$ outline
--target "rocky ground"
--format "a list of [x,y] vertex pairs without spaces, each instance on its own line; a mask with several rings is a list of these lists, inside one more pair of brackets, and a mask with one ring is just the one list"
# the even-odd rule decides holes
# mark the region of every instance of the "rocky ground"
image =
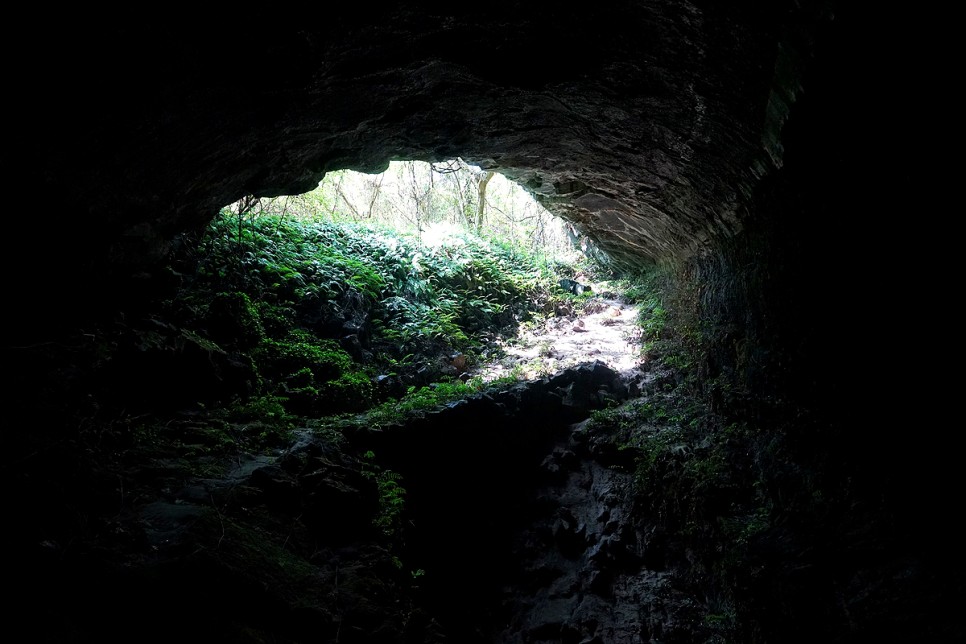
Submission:
[[[512,374],[521,381],[516,387],[456,403],[388,431],[355,430],[342,433],[305,426],[268,451],[249,449],[247,437],[263,428],[227,423],[199,408],[167,419],[140,419],[132,426],[86,433],[85,445],[57,444],[5,468],[6,490],[22,490],[11,506],[31,527],[14,538],[23,565],[11,580],[18,593],[11,613],[31,624],[38,641],[166,641],[181,634],[205,641],[260,642],[512,642],[532,631],[588,634],[615,627],[586,606],[572,625],[560,621],[569,605],[541,592],[535,605],[528,590],[502,589],[525,566],[550,570],[521,534],[549,529],[582,552],[599,545],[607,525],[556,527],[558,512],[536,496],[568,489],[566,472],[588,470],[583,450],[570,446],[569,427],[592,412],[625,398],[641,357],[635,308],[598,283],[593,295],[573,299],[540,324],[525,325],[473,371],[486,381]],[[581,555],[559,573],[594,596],[612,586],[583,579],[601,568]],[[597,511],[599,486],[588,491],[586,514]],[[610,500],[609,513],[625,517]]]
[[606,282],[589,283],[594,294],[559,307],[555,315],[537,323],[521,325],[517,336],[500,342],[495,353],[498,357],[490,361],[483,361],[467,373],[472,376],[479,376],[488,381],[513,374],[523,379],[532,379],[552,374],[588,361],[600,361],[631,380],[636,375],[642,359],[641,329],[638,323],[638,308],[623,297]]
[[[688,422],[677,402],[676,375],[656,354],[645,361],[636,308],[599,282],[593,295],[575,298],[494,350],[467,374],[490,380],[510,375],[520,380],[390,422],[338,428],[313,419],[284,436],[257,422],[232,422],[200,406],[166,417],[109,416],[90,401],[81,431],[59,437],[31,431],[54,424],[56,396],[30,382],[48,404],[18,418],[0,478],[11,527],[4,535],[11,557],[4,620],[23,642],[157,642],[461,644],[592,644],[823,641],[838,644],[910,641],[961,641],[962,623],[927,622],[920,617],[954,613],[963,586],[955,564],[941,569],[930,557],[862,559],[853,555],[907,547],[909,537],[882,530],[879,506],[860,503],[820,458],[841,445],[819,433],[805,446],[816,455],[802,462],[787,459],[788,442],[780,433]],[[914,537],[943,545],[954,538],[919,521]]]

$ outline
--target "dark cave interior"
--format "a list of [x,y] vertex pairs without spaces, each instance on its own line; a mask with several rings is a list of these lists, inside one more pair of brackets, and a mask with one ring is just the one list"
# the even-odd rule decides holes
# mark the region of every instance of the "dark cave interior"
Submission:
[[[8,117],[7,300],[5,430],[9,560],[28,562],[30,571],[16,577],[9,621],[42,634],[35,641],[113,641],[127,638],[160,641],[193,624],[196,641],[302,642],[313,629],[334,642],[597,642],[692,641],[670,612],[652,611],[648,628],[605,635],[588,625],[493,636],[511,618],[484,605],[508,578],[537,595],[538,577],[522,578],[506,524],[525,525],[553,485],[532,479],[530,471],[556,439],[550,433],[516,446],[505,428],[543,426],[531,410],[479,424],[480,434],[450,443],[432,427],[378,447],[413,479],[410,495],[426,534],[412,542],[411,557],[446,571],[422,587],[423,612],[413,611],[409,630],[341,631],[309,608],[291,609],[260,585],[188,556],[161,571],[106,556],[65,563],[35,553],[48,538],[40,526],[64,525],[110,512],[58,502],[84,473],[39,482],[23,469],[33,435],[70,435],[56,390],[36,387],[83,368],[69,357],[39,363],[27,348],[55,343],[102,320],[148,308],[163,285],[155,270],[179,233],[205,227],[220,207],[245,195],[295,194],[313,188],[326,171],[347,168],[376,172],[393,159],[440,160],[459,156],[512,178],[589,237],[624,270],[660,265],[686,276],[680,287],[696,293],[705,330],[701,379],[726,379],[742,397],[723,402],[727,413],[783,435],[782,464],[820,471],[829,506],[827,526],[807,523],[791,509],[751,565],[793,571],[741,589],[744,642],[957,642],[966,634],[957,613],[966,588],[956,509],[962,490],[942,384],[932,384],[944,322],[910,309],[909,297],[927,277],[915,272],[938,261],[909,221],[929,207],[921,125],[931,118],[915,20],[827,2],[780,2],[765,11],[750,4],[649,0],[572,13],[532,3],[512,3],[497,13],[436,3],[402,2],[384,12],[350,7],[311,17],[268,10],[187,27],[181,16],[115,27],[78,21],[23,23],[4,44],[13,99]],[[685,546],[642,555],[653,569],[670,570]],[[323,602],[328,578],[292,604]],[[50,458],[66,472],[78,464],[66,447]],[[351,566],[383,565],[362,546]],[[228,607],[251,618],[245,631],[222,614]],[[618,615],[632,599],[618,593],[605,610]],[[381,588],[359,589],[378,613]],[[440,466],[438,450],[468,455]],[[642,566],[640,558],[614,563],[615,571]],[[528,605],[524,590],[509,605]]]

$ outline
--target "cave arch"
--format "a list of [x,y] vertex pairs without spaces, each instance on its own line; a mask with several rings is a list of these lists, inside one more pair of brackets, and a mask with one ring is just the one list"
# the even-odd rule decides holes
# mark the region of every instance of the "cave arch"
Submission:
[[[538,3],[514,3],[502,13],[485,13],[421,2],[400,4],[384,13],[344,8],[300,25],[268,12],[187,27],[176,17],[159,18],[136,29],[88,19],[24,29],[3,44],[13,61],[43,44],[45,55],[11,71],[19,99],[11,105],[10,176],[19,191],[10,199],[9,238],[31,240],[44,220],[41,257],[30,243],[12,245],[6,289],[16,306],[9,333],[18,347],[54,341],[60,333],[151,298],[156,269],[179,233],[204,228],[221,206],[247,195],[268,196],[307,192],[327,170],[381,171],[394,157],[435,162],[458,156],[482,168],[498,170],[532,192],[549,210],[580,227],[619,266],[665,265],[686,276],[710,331],[709,376],[747,371],[749,389],[794,387],[812,402],[847,410],[848,377],[828,375],[820,356],[840,352],[881,387],[884,357],[872,342],[848,342],[822,314],[833,310],[857,338],[888,297],[869,269],[903,242],[877,224],[878,213],[915,211],[916,169],[904,161],[917,155],[919,142],[912,131],[898,130],[888,139],[862,107],[875,99],[901,123],[926,107],[895,102],[883,93],[897,83],[912,97],[924,81],[910,52],[887,43],[887,15],[878,30],[868,30],[862,14],[831,2],[789,2],[763,10],[752,5],[655,1],[612,3],[605,12],[548,12]],[[269,35],[251,46],[228,47],[212,33],[250,33],[254,23]],[[53,292],[39,285],[64,283]]]
[[[265,37],[252,46],[228,47],[201,25],[188,29],[167,18],[131,29],[101,25],[85,29],[51,26],[42,34],[49,60],[21,73],[17,119],[21,126],[14,153],[25,194],[42,194],[51,205],[51,252],[85,272],[87,297],[95,295],[105,274],[125,281],[164,255],[175,232],[202,225],[222,206],[248,194],[267,196],[299,193],[315,187],[324,172],[335,169],[380,170],[394,157],[438,162],[458,155],[481,167],[497,170],[531,190],[548,208],[584,229],[621,266],[694,256],[718,236],[740,229],[742,204],[760,176],[781,161],[776,138],[797,90],[800,61],[811,55],[802,34],[826,27],[827,17],[813,6],[763,14],[707,6],[628,2],[576,16],[521,2],[501,12],[480,14],[416,3],[366,16],[350,9],[330,12],[316,23],[297,25],[263,16]],[[7,45],[31,52],[40,35],[27,30]],[[229,19],[218,33],[231,33],[236,24]],[[84,297],[68,308],[82,310]]]
[[[263,11],[186,27],[180,14],[133,24],[95,15],[29,16],[2,45],[12,91],[6,177],[17,193],[8,198],[6,299],[10,304],[7,351],[52,344],[100,316],[110,317],[152,296],[153,271],[178,233],[204,227],[221,206],[248,194],[271,196],[304,192],[332,169],[380,170],[394,158],[440,161],[457,156],[516,179],[556,213],[586,230],[617,263],[630,268],[656,263],[676,269],[705,326],[701,378],[710,388],[725,381],[741,394],[742,413],[773,431],[806,417],[807,457],[847,483],[858,508],[881,510],[882,526],[904,525],[899,543],[880,540],[871,523],[856,542],[839,541],[823,563],[833,567],[860,550],[885,563],[864,586],[858,573],[846,590],[856,592],[911,571],[930,582],[942,571],[962,593],[962,558],[951,517],[961,489],[953,450],[946,450],[948,421],[925,381],[906,382],[876,334],[895,316],[894,282],[881,277],[898,252],[908,265],[927,265],[933,246],[911,244],[908,214],[922,212],[919,188],[932,183],[917,125],[934,120],[922,44],[915,15],[865,14],[855,4],[814,0],[770,3],[649,0],[609,3],[607,9],[569,13],[542,3],[510,2],[501,13],[429,2],[398,3],[385,14],[350,5],[302,20]],[[916,625],[928,624],[935,639],[962,634],[962,625],[948,623],[957,599],[919,593],[927,585],[902,587],[864,621],[860,634],[838,633],[838,641],[889,641],[890,624],[917,636]],[[902,331],[929,340],[926,359],[946,354],[931,323],[909,314]],[[31,429],[37,410],[12,405],[12,417]],[[774,393],[793,400],[795,415],[784,415],[770,405]],[[910,428],[918,435],[883,438],[884,429]],[[229,38],[259,29],[258,39]],[[807,549],[810,525],[797,535]],[[886,215],[908,226],[883,226]]]

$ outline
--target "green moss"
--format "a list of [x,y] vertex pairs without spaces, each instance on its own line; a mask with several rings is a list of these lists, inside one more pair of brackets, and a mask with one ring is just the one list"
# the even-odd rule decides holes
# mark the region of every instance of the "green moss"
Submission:
[[721,518],[722,529],[729,542],[737,546],[746,546],[754,537],[767,531],[771,526],[770,510],[764,506],[760,506],[748,512],[738,515]]
[[207,324],[213,336],[224,342],[229,339],[245,347],[255,346],[266,334],[258,311],[247,293],[238,291],[216,293],[210,303],[208,311]]
[[317,338],[307,331],[294,329],[285,340],[266,339],[253,353],[262,373],[277,379],[291,378],[294,374],[304,374],[306,369],[311,373],[315,384],[338,378],[350,369],[353,362],[351,357],[333,340]]
[[197,333],[188,329],[181,329],[180,333],[183,338],[208,353],[227,353],[219,345],[207,338],[202,337]]
[[402,526],[402,515],[405,508],[405,499],[406,491],[402,484],[402,476],[395,472],[384,469],[375,462],[375,455],[371,450],[363,453],[362,472],[364,476],[376,482],[379,496],[379,510],[372,523],[384,534],[389,537],[399,536]]
[[375,387],[369,375],[361,371],[352,371],[343,374],[337,378],[321,384],[319,390],[320,401],[329,413],[334,413],[350,411],[362,411],[372,406],[375,394]]
[[318,569],[296,553],[287,548],[270,534],[234,519],[212,512],[202,516],[193,528],[200,544],[194,556],[208,558],[217,563],[232,575],[251,583],[255,587],[262,588],[293,606],[302,606],[313,609],[322,604],[318,579]]
[[224,415],[227,421],[235,423],[258,424],[277,433],[285,433],[294,426],[296,419],[288,410],[286,404],[289,399],[275,395],[260,395],[244,400],[238,401],[224,409]]
[[283,337],[287,334],[289,330],[296,326],[296,313],[293,307],[284,303],[279,303],[263,301],[259,301],[256,305],[258,315],[262,322],[266,335],[272,337]]

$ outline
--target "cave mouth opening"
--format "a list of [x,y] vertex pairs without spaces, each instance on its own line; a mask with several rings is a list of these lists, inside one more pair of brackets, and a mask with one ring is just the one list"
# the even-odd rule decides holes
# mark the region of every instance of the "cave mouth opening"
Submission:
[[472,234],[503,244],[536,249],[549,261],[576,262],[587,251],[589,240],[580,236],[575,226],[547,210],[522,186],[498,172],[455,158],[439,162],[394,159],[381,173],[368,173],[347,169],[329,171],[314,189],[305,193],[266,198],[245,197],[224,207],[230,214],[246,213],[293,217],[300,220],[364,225],[415,237],[419,244],[431,247],[453,242],[458,235]]
[[[237,344],[237,338],[268,334],[275,341],[335,341],[361,372],[389,388],[375,396],[350,396],[360,411],[371,402],[401,398],[412,390],[449,381],[486,385],[495,380],[533,380],[596,358],[622,371],[635,369],[641,360],[636,306],[620,299],[626,283],[601,260],[590,241],[576,226],[544,208],[530,191],[501,174],[456,158],[434,163],[411,160],[389,162],[382,173],[366,173],[345,169],[328,172],[313,191],[273,197],[247,196],[222,208],[194,254],[199,264],[184,269],[219,279],[203,287],[202,307],[210,311],[229,293],[237,300],[217,317],[232,321],[227,330],[206,334],[218,346]],[[306,378],[316,384],[320,379],[313,365],[304,364],[315,376]],[[252,319],[255,329],[240,328],[239,320]],[[247,301],[257,310],[240,314]],[[413,369],[424,375],[413,380]]]
[[618,302],[627,283],[600,262],[574,226],[541,206],[531,193],[504,176],[457,159],[442,162],[392,161],[380,175],[341,170],[329,172],[315,189],[304,193],[273,197],[248,196],[222,208],[205,230],[182,237],[166,277],[172,286],[161,310],[145,313],[145,323],[114,369],[153,374],[150,387],[120,386],[120,396],[147,410],[160,403],[178,410],[199,402],[210,408],[228,407],[233,419],[254,415],[317,419],[345,413],[381,412],[386,418],[409,406],[429,406],[491,386],[541,378],[598,359],[622,371],[637,369],[642,354],[636,308]]

